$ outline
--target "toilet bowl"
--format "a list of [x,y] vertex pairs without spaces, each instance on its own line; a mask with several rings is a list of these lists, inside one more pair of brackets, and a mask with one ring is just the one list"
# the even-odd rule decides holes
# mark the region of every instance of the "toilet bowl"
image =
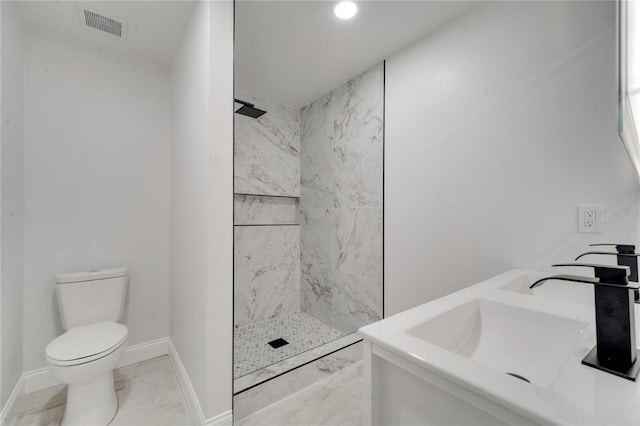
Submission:
[[107,425],[115,416],[118,406],[113,379],[113,370],[118,364],[125,349],[128,332],[124,325],[114,322],[102,322],[102,323],[73,328],[50,342],[46,349],[46,361],[53,375],[61,382],[68,385],[67,401],[62,426],[81,425]]
[[128,268],[106,269],[56,275],[56,290],[62,327],[66,332],[52,340],[46,348],[46,360],[52,374],[61,382],[68,385],[67,400],[62,426],[106,426],[114,417],[118,408],[118,402],[113,380],[113,369],[117,367],[125,349],[128,335],[127,327],[117,322],[123,315],[128,276]]

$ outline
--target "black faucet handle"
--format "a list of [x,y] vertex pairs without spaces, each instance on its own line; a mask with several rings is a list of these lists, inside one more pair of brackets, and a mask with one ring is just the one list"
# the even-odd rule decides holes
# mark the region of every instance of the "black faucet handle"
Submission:
[[601,283],[621,285],[628,285],[628,277],[630,273],[630,268],[627,266],[615,266],[598,264],[576,263],[567,263],[565,264],[554,264],[553,267],[588,267],[593,268],[595,277],[598,278]]
[[635,245],[631,244],[625,244],[605,243],[601,243],[599,244],[590,244],[589,246],[593,247],[598,246],[611,246],[615,247],[618,254],[635,254]]
[[630,253],[620,252],[621,251],[615,252],[589,251],[591,252],[586,252],[581,254],[574,259],[574,260],[578,260],[582,257],[589,255],[609,255],[618,256],[623,258],[627,258],[640,257],[640,253],[636,253],[632,251]]

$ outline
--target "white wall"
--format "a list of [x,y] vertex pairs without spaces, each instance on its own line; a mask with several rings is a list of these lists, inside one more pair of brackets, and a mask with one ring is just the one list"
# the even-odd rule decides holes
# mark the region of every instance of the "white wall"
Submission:
[[232,383],[233,371],[232,346],[233,324],[233,118],[233,51],[234,29],[234,2],[229,0],[209,2],[210,31],[209,142],[209,195],[207,199],[210,212],[208,230],[211,236],[208,242],[209,251],[207,285],[207,403],[204,409],[206,417],[223,414],[232,408]]
[[0,407],[4,406],[23,370],[23,230],[23,203],[24,199],[23,186],[24,98],[24,67],[23,24],[19,8],[15,2],[2,2],[0,6],[1,10],[1,49],[2,53],[1,74],[1,127],[0,166],[1,171],[0,230],[1,239],[0,278],[0,336],[0,361]]
[[[545,269],[553,262],[570,261],[594,242],[638,242],[638,183],[616,133],[615,36],[615,3],[609,2],[500,2],[484,4],[388,60],[386,78],[385,200],[385,313],[389,315],[464,287],[514,267]],[[607,213],[605,234],[577,234],[577,204],[603,203]],[[614,259],[584,258],[588,261],[610,262]]]
[[170,335],[184,365],[201,405],[205,403],[206,344],[205,340],[206,290],[206,236],[204,232],[208,218],[204,207],[207,196],[207,169],[208,101],[209,21],[206,3],[202,2],[195,6],[191,17],[185,28],[185,32],[172,69],[171,140],[171,283],[170,291],[171,311]]
[[26,371],[45,367],[44,349],[48,342],[62,332],[54,291],[54,277],[56,273],[122,265],[130,267],[128,300],[123,323],[128,326],[130,345],[167,336],[169,331],[169,211],[170,98],[168,69],[120,55],[56,35],[34,31],[29,32],[26,42],[25,154],[24,367]]
[[205,418],[221,415],[231,409],[232,379],[232,315],[233,173],[233,82],[232,77],[233,3],[228,1],[197,3],[187,27],[178,53],[174,61],[172,80],[171,205],[171,317],[170,336],[186,369],[199,400]]

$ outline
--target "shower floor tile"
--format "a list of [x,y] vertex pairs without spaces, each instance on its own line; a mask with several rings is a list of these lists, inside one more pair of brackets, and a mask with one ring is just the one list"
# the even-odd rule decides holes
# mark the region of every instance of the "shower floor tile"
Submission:
[[[234,331],[234,379],[307,351],[344,336],[345,334],[327,325],[310,315],[303,312],[297,312],[280,316],[276,318],[252,324],[236,327]],[[281,337],[289,343],[278,348],[272,348],[268,343]]]

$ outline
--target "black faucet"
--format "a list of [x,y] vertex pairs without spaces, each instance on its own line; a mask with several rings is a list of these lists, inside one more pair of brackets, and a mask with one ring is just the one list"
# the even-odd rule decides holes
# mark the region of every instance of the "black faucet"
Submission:
[[616,252],[610,252],[592,251],[584,253],[575,258],[576,261],[582,257],[588,255],[613,255],[617,256],[617,262],[619,266],[628,266],[630,269],[629,281],[638,282],[638,261],[637,259],[640,254],[635,253],[635,245],[629,244],[590,244],[589,247],[604,246],[613,246],[616,248]]
[[[617,264],[620,266],[627,266],[630,268],[629,281],[638,282],[638,257],[640,254],[635,253],[635,245],[627,244],[590,244],[591,247],[600,246],[615,246],[617,252],[612,252],[592,251],[584,253],[575,258],[576,261],[582,257],[588,255],[615,255],[617,258]],[[634,299],[636,303],[640,303],[640,291],[636,290],[634,292]]]
[[595,278],[570,275],[557,275],[544,278],[532,283],[531,289],[547,280],[560,280],[591,284],[594,285],[596,328],[596,345],[581,362],[586,365],[635,381],[640,367],[640,361],[636,362],[637,356],[635,326],[634,292],[638,287],[628,283],[629,267],[574,263],[575,264],[559,264],[551,266],[588,267],[594,268]]

